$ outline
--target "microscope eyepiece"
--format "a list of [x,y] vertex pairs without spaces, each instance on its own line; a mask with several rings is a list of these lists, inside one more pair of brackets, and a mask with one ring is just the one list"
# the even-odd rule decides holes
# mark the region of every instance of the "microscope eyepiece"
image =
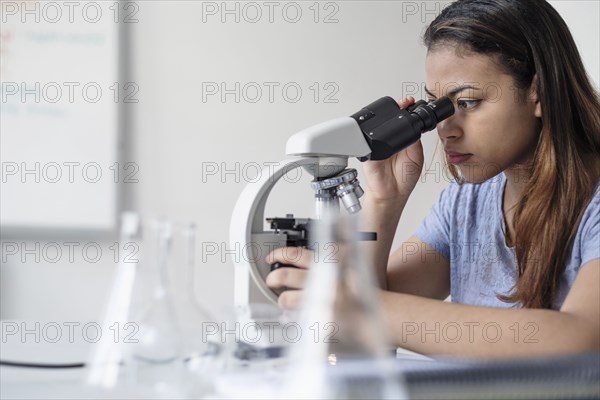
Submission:
[[401,109],[395,100],[390,97],[383,97],[367,106],[351,116],[359,125],[371,149],[371,153],[366,157],[360,158],[361,161],[369,160],[382,160],[388,158],[419,140],[423,133],[434,129],[438,123],[454,114],[454,107],[451,100],[447,97],[442,97],[435,101],[427,102],[421,100],[406,109]]
[[409,108],[410,111],[418,115],[423,121],[424,125],[422,133],[429,131],[434,129],[438,123],[454,114],[454,107],[451,100],[447,97],[443,97],[439,99],[428,103],[422,100]]

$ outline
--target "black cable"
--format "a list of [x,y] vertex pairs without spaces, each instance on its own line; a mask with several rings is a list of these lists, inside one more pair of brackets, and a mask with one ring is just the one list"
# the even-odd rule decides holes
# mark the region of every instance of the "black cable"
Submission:
[[25,368],[33,368],[56,369],[82,368],[85,366],[85,363],[76,363],[54,364],[32,363],[8,361],[0,360],[0,366],[22,367]]

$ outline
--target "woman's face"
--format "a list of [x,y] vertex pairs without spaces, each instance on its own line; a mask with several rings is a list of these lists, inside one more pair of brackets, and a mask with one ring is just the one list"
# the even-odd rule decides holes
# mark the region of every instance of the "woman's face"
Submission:
[[443,46],[428,52],[426,60],[426,89],[431,99],[448,96],[453,100],[456,112],[453,116],[438,124],[437,130],[443,144],[448,162],[455,165],[460,169],[465,180],[469,182],[482,182],[493,177],[502,171],[513,168],[518,172],[518,167],[531,161],[536,146],[539,130],[537,119],[541,117],[541,111],[535,90],[525,92],[517,89],[512,77],[501,70],[490,56],[468,52],[458,55],[453,46]]

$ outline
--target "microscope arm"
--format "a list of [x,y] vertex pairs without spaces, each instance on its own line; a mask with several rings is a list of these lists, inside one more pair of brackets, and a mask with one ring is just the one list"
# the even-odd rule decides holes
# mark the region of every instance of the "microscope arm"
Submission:
[[[347,164],[347,158],[341,157],[301,157],[283,161],[276,168],[264,170],[259,180],[247,185],[243,190],[235,206],[230,225],[230,246],[235,249],[234,264],[234,304],[240,306],[246,305],[252,302],[263,302],[265,297],[277,304],[277,296],[265,283],[266,276],[270,271],[270,267],[264,259],[268,253],[275,248],[285,246],[286,238],[284,234],[264,230],[264,210],[267,199],[274,185],[288,172],[301,167],[308,171],[325,171],[331,169],[338,169],[343,170]],[[250,275],[254,281],[255,285],[251,285]]]

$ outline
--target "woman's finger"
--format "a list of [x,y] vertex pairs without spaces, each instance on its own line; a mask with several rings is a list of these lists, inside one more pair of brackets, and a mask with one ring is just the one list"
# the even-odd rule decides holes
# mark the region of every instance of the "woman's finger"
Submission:
[[284,247],[280,248],[277,248],[267,255],[266,260],[267,264],[272,264],[278,262],[282,264],[290,265],[305,269],[309,267],[312,261],[312,256],[313,252],[305,248],[297,247]]
[[283,267],[285,268],[279,268],[269,273],[266,278],[266,283],[270,288],[275,289],[287,288],[290,289],[300,289],[304,288],[308,271],[304,270],[306,269]]
[[302,302],[302,298],[304,291],[298,290],[289,290],[284,292],[280,295],[278,299],[278,303],[279,307],[285,310],[292,310],[299,309]]
[[405,98],[398,101],[399,106],[404,109],[415,103],[415,99],[411,96],[409,96]]

